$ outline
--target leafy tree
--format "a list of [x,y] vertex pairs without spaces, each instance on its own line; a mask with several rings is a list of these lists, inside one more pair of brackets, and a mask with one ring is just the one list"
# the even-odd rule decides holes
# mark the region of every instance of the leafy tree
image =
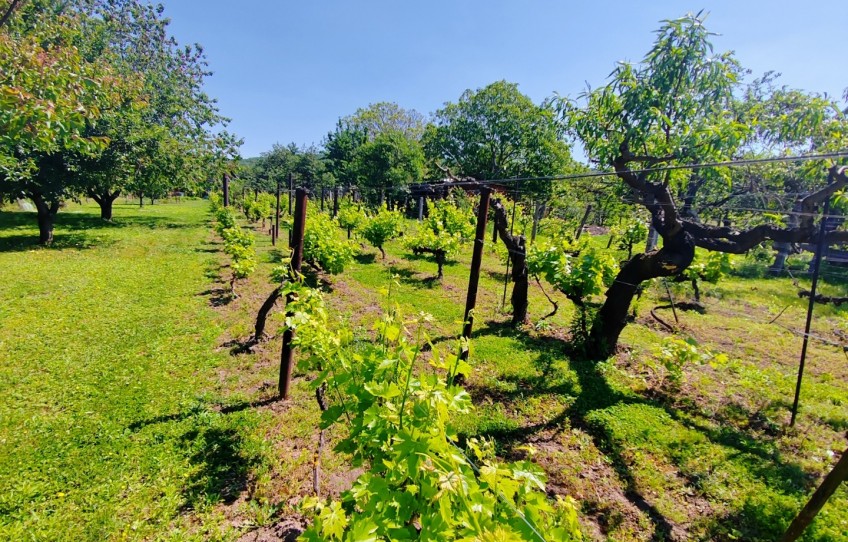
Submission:
[[119,103],[121,90],[130,84],[120,79],[110,66],[88,61],[75,43],[80,37],[79,15],[73,12],[46,17],[26,4],[9,21],[0,36],[0,192],[13,197],[32,198],[37,210],[41,244],[51,244],[53,237],[53,222],[61,201],[76,194],[76,187],[68,182],[70,171],[64,156],[71,154],[78,156],[95,157],[109,144],[107,139],[91,133],[91,129],[100,121],[103,111]]
[[379,212],[366,219],[361,229],[362,236],[373,245],[380,250],[383,259],[385,259],[385,252],[383,246],[386,242],[402,233],[403,219],[402,215],[398,212],[382,208]]
[[[517,84],[499,81],[474,91],[467,89],[456,103],[448,103],[435,113],[433,123],[428,126],[423,138],[425,153],[434,170],[441,170],[455,177],[469,177],[480,180],[554,175],[566,173],[573,166],[568,145],[560,139],[561,127],[551,104],[536,105],[526,96],[519,92]],[[526,182],[521,185],[521,189],[534,191],[545,197],[549,194],[550,182]]]
[[[742,231],[702,223],[696,216],[685,216],[674,199],[693,178],[728,176],[716,168],[701,168],[692,173],[683,169],[671,171],[661,166],[722,161],[735,157],[755,133],[753,127],[766,125],[738,113],[734,93],[740,86],[741,69],[731,53],[714,54],[700,14],[663,22],[653,48],[640,64],[621,63],[613,72],[609,84],[584,94],[582,107],[568,101],[561,103],[572,130],[582,141],[590,159],[606,167],[612,167],[633,198],[649,210],[652,226],[663,239],[662,248],[634,256],[625,263],[606,294],[606,300],[593,325],[588,345],[591,355],[603,357],[612,352],[627,321],[628,308],[640,284],[650,278],[679,275],[691,264],[697,246],[708,250],[737,253],[745,252],[765,240],[796,242],[813,238],[815,234],[813,218],[815,207],[848,182],[843,170],[831,170],[835,184],[804,197],[797,203],[801,214],[797,226],[781,227],[771,224],[760,224]],[[776,118],[777,125],[783,125],[788,118]]]
[[352,166],[354,177],[372,206],[381,205],[387,194],[396,196],[409,184],[418,182],[422,179],[424,170],[424,157],[422,149],[418,143],[405,137],[399,132],[387,131],[379,134],[371,140],[363,144],[357,151]]

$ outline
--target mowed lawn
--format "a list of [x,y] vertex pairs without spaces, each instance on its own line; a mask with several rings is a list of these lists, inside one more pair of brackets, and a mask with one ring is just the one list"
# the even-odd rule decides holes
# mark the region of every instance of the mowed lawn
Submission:
[[[101,222],[96,205],[73,206],[59,213],[55,248],[39,249],[33,213],[0,212],[0,490],[0,540],[233,540],[259,526],[259,536],[270,536],[295,515],[301,498],[312,493],[312,464],[319,414],[307,373],[296,370],[291,401],[273,402],[279,363],[280,308],[269,321],[270,340],[250,353],[231,357],[229,350],[250,334],[256,311],[271,289],[267,276],[286,250],[257,231],[258,271],[239,285],[240,298],[232,300],[220,289],[227,276],[226,260],[212,234],[205,201],[150,206],[118,205],[114,225]],[[733,260],[737,271],[716,285],[702,285],[706,313],[680,310],[674,336],[650,317],[650,308],[668,303],[663,283],[652,284],[637,305],[638,318],[625,329],[619,353],[603,364],[584,360],[569,344],[573,305],[545,285],[560,305],[559,314],[539,324],[551,307],[536,282],[530,285],[530,318],[536,325],[513,331],[501,306],[504,297],[502,244],[494,250],[487,237],[472,343],[473,372],[466,384],[477,410],[457,422],[462,435],[492,438],[505,458],[532,457],[549,475],[549,492],[576,497],[587,539],[624,541],[673,540],[776,540],[844,449],[848,417],[848,361],[839,345],[848,329],[845,308],[817,306],[812,333],[820,339],[811,343],[798,424],[787,429],[805,307],[789,277],[765,278],[764,265],[742,257]],[[461,328],[470,261],[468,245],[446,267],[442,282],[432,280],[437,268],[429,258],[412,256],[397,239],[386,245],[386,260],[368,245],[341,276],[307,275],[323,289],[334,319],[365,340],[386,303],[385,290],[393,280],[391,303],[408,316],[424,310],[435,317],[428,330],[435,343],[448,349]],[[840,488],[802,539],[820,542],[848,541],[848,486]],[[671,337],[696,339],[700,353],[721,352],[728,357],[686,362],[679,384],[670,386],[657,356],[664,340]],[[348,487],[357,472],[328,446],[322,459],[324,491],[334,495]],[[824,292],[837,295],[845,286],[843,274],[827,268]],[[669,285],[678,302],[692,298],[688,285]],[[341,437],[338,429],[327,432],[330,443]],[[605,248],[605,236],[591,241]],[[661,317],[675,321],[667,308]]]
[[219,373],[234,361],[217,347],[221,330],[208,294],[221,257],[210,242],[207,202],[191,201],[150,206],[116,205],[114,225],[100,221],[97,205],[74,205],[59,212],[55,248],[38,248],[34,213],[0,212],[0,493],[0,540],[210,539],[227,536],[230,527],[213,505],[233,499],[244,489],[249,475],[267,456],[260,433],[263,414],[237,403],[221,409]]

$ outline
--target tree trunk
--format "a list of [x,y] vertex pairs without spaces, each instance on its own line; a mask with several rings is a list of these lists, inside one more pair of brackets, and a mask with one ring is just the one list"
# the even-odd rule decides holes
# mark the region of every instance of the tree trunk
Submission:
[[59,201],[55,200],[48,203],[39,192],[29,194],[37,209],[37,218],[39,229],[39,243],[44,246],[48,246],[52,244],[53,240],[54,223],[54,219],[59,207]]
[[138,194],[139,200],[139,206],[140,208],[143,207],[144,196],[143,192],[139,192]]
[[438,273],[437,278],[441,280],[443,277],[443,268],[445,257],[444,251],[435,251],[435,256],[438,267]]
[[664,240],[664,246],[660,250],[636,255],[627,261],[606,293],[606,300],[593,323],[587,344],[587,354],[594,359],[604,359],[614,352],[619,337],[627,322],[628,310],[640,284],[653,278],[675,275],[686,269],[694,258],[695,244],[692,235],[681,229]]
[[113,217],[113,204],[120,194],[120,190],[113,193],[106,191],[102,193],[89,192],[88,194],[93,200],[97,202],[100,207],[101,215],[101,219],[108,221],[111,221]]
[[382,260],[385,260],[386,256],[386,254],[382,246],[383,245],[381,245],[377,247],[380,251],[382,256]]
[[494,228],[507,248],[510,260],[513,266],[512,271],[512,278],[514,285],[511,296],[512,312],[512,325],[517,326],[524,323],[527,319],[529,283],[526,262],[526,242],[523,235],[511,235],[508,230],[509,224],[506,211],[499,199],[493,199],[491,205],[494,212]]

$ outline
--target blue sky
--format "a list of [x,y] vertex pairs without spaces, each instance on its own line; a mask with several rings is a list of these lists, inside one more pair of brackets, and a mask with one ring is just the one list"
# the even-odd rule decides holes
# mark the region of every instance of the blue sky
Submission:
[[319,144],[338,119],[372,103],[388,100],[428,115],[449,101],[456,101],[465,88],[477,89],[502,78],[519,84],[519,89],[537,102],[555,93],[574,96],[589,85],[601,86],[618,60],[639,61],[649,49],[661,20],[704,9],[709,12],[707,27],[720,35],[713,38],[717,50],[734,50],[742,65],[757,75],[769,69],[781,72],[784,85],[840,96],[848,85],[848,53],[842,28],[848,17],[848,0],[782,1],[632,1],[596,0],[592,2],[540,1],[357,1],[162,0],[172,21],[171,31],[181,43],[202,43],[214,74],[207,82],[208,93],[218,98],[222,113],[233,119],[229,129],[245,139],[242,156],[256,156],[276,143]]

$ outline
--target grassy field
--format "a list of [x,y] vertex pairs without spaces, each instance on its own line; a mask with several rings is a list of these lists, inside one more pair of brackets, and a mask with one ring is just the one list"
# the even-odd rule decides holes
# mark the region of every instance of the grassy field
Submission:
[[[114,226],[99,221],[95,206],[75,206],[59,214],[55,249],[34,248],[34,216],[24,213],[0,213],[0,269],[8,270],[0,288],[0,385],[5,397],[0,412],[0,539],[71,540],[222,540],[279,539],[301,496],[310,492],[318,412],[305,375],[297,372],[292,400],[273,402],[280,354],[277,336],[248,354],[229,355],[250,333],[254,313],[271,289],[267,275],[282,252],[257,233],[260,267],[232,301],[224,290],[226,263],[210,231],[204,202],[117,207]],[[848,421],[848,365],[843,349],[815,339],[811,344],[798,424],[787,429],[806,305],[789,278],[762,278],[762,265],[741,258],[735,262],[740,275],[703,287],[706,312],[680,311],[676,337],[697,340],[700,358],[683,366],[681,380],[671,380],[657,353],[671,334],[650,317],[650,308],[667,302],[663,283],[653,284],[639,303],[636,320],[625,329],[619,354],[600,364],[583,361],[569,345],[570,303],[558,293],[559,314],[541,324],[513,331],[502,308],[503,255],[486,249],[473,338],[473,373],[466,384],[478,409],[460,422],[463,434],[493,437],[505,458],[532,456],[548,471],[550,492],[573,495],[580,504],[588,537],[615,540],[772,540],[779,535],[844,449]],[[386,302],[383,292],[394,275],[393,301],[408,315],[424,310],[436,317],[429,332],[438,341],[449,341],[460,331],[470,260],[470,249],[446,266],[443,282],[432,281],[437,266],[427,258],[414,258],[396,241],[388,244],[386,261],[368,246],[344,275],[310,277],[322,286],[339,320],[365,336]],[[848,540],[848,489],[841,487],[805,535],[805,541]],[[813,335],[833,343],[845,343],[846,308],[816,306]],[[323,461],[325,492],[343,490],[355,476],[343,458],[327,452]],[[551,309],[540,288],[531,286],[530,315],[534,324]],[[685,285],[670,286],[676,302],[692,297]],[[844,282],[830,280],[829,291],[844,290]],[[668,309],[656,311],[665,321],[675,322]]]

